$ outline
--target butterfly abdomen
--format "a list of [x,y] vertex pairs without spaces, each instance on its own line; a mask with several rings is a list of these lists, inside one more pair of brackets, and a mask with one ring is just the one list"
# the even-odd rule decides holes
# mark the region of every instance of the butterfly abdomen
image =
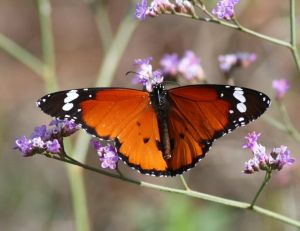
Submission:
[[169,107],[169,102],[167,96],[167,92],[162,84],[159,84],[154,87],[152,94],[151,92],[151,103],[153,106],[155,110],[157,117],[158,121],[159,131],[161,143],[159,147],[163,153],[163,158],[166,160],[171,159],[172,156],[171,151],[171,146],[169,133],[168,126],[168,122],[167,124],[168,118],[167,118]]

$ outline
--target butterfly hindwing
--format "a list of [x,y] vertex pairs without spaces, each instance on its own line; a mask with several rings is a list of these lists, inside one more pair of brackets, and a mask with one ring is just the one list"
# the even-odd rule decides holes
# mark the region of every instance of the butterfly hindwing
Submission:
[[195,166],[198,161],[203,158],[211,146],[213,141],[238,127],[243,126],[260,116],[266,110],[270,103],[270,99],[264,94],[254,90],[232,86],[216,85],[190,85],[169,90],[168,94],[170,103],[169,118],[169,134],[173,144],[172,159],[168,162],[168,166],[172,173],[172,175],[179,174],[188,169]]

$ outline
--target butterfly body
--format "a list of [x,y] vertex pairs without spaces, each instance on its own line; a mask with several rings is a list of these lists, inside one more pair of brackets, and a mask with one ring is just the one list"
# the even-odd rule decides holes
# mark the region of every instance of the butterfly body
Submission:
[[166,90],[164,85],[162,84],[158,84],[154,86],[153,90],[150,94],[151,104],[154,108],[157,116],[160,137],[161,143],[157,142],[158,148],[163,152],[163,156],[165,160],[170,159],[172,155],[171,150],[170,138],[169,134],[168,123],[168,114],[170,107],[167,90]]
[[125,88],[100,88],[78,89],[58,92],[47,95],[38,100],[37,104],[45,113],[62,119],[66,118],[72,120],[81,125],[89,133],[106,140],[114,140],[120,157],[127,164],[142,173],[158,176],[174,176],[194,167],[197,162],[204,157],[212,145],[213,141],[238,127],[243,126],[260,116],[269,107],[270,99],[265,94],[251,89],[233,86],[217,85],[192,85],[174,88],[166,90],[163,84],[156,84],[151,92]]

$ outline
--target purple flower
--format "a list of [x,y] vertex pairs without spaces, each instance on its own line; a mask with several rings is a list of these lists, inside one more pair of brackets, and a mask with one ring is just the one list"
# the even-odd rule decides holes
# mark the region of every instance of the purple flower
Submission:
[[147,13],[147,15],[154,17],[159,15],[160,14],[167,12],[171,12],[174,8],[175,7],[173,3],[169,2],[169,0],[153,0],[148,8]]
[[253,132],[248,134],[249,135],[245,137],[248,142],[242,148],[247,148],[251,150],[253,154],[253,158],[249,160],[245,163],[244,173],[251,174],[257,171],[261,170],[270,172],[274,170],[280,171],[285,165],[290,165],[294,163],[295,159],[290,156],[291,151],[287,149],[287,147],[282,145],[278,148],[274,148],[272,152],[269,154],[266,153],[266,149],[262,144],[257,143],[260,133]]
[[44,125],[36,127],[31,135],[31,139],[39,137],[43,140],[45,140],[49,139],[50,133],[49,133],[46,125]]
[[176,0],[175,7],[175,11],[181,13],[186,13],[193,14],[194,12],[194,8],[191,2],[187,0]]
[[284,96],[290,87],[289,81],[286,79],[276,79],[278,80],[273,80],[273,81],[272,85],[276,92],[276,99],[281,100]]
[[72,134],[78,130],[78,126],[72,121],[55,119],[49,123],[49,128],[45,125],[40,126],[35,128],[31,135],[31,139],[26,138],[26,135],[15,141],[16,145],[14,148],[22,152],[24,156],[31,156],[35,154],[42,154],[47,153],[58,154],[61,152],[61,148],[60,144],[58,140],[60,140],[64,137],[68,136]]
[[142,0],[141,2],[136,5],[136,8],[135,15],[137,19],[144,20],[148,16],[154,17],[164,13],[169,13],[173,11],[175,7],[175,5],[168,0],[153,0],[148,8],[147,0]]
[[109,144],[105,146],[101,144],[102,143],[98,140],[95,140],[95,139],[91,141],[92,146],[95,148],[98,154],[100,162],[101,162],[101,167],[104,168],[116,169],[119,158],[117,154],[117,151],[115,147]]
[[42,139],[41,137],[36,137],[31,140],[32,143],[32,147],[39,149],[43,149],[45,147],[45,143]]
[[267,170],[267,166],[269,161],[269,155],[267,155],[266,150],[266,148],[260,144],[256,144],[252,150],[252,151],[254,155],[254,159],[256,159],[261,170]]
[[287,146],[285,146],[281,145],[280,147],[276,148],[274,148],[270,155],[271,155],[271,159],[270,161],[272,168],[276,169],[281,170],[283,166],[287,164],[288,165],[292,165],[295,161],[295,159],[290,156],[291,151],[287,149]]
[[33,155],[33,150],[32,141],[25,136],[20,137],[22,138],[16,139],[15,144],[16,146],[13,148],[16,149],[22,152],[24,157],[30,156]]
[[95,139],[92,139],[91,142],[90,142],[93,148],[98,151],[102,146],[99,140]]
[[147,0],[142,0],[139,4],[138,2],[136,6],[136,10],[135,14],[136,18],[141,20],[145,20],[145,19],[147,15]]
[[139,59],[135,60],[134,64],[138,66],[138,68],[136,72],[135,78],[133,79],[133,83],[138,83],[142,84],[145,87],[148,92],[152,92],[154,84],[155,85],[163,82],[163,77],[161,71],[157,70],[155,71],[154,72],[151,64],[152,58],[153,57],[149,57],[145,59]]
[[178,70],[177,71],[179,60],[178,55],[175,53],[172,54],[165,54],[161,60],[160,61],[160,65],[162,66],[164,75],[165,74],[168,74],[174,76],[176,75]]
[[178,71],[187,79],[191,81],[196,79],[201,80],[203,80],[204,76],[204,72],[200,64],[200,59],[191,51],[186,51],[184,56],[183,57],[180,61],[178,65]]
[[256,54],[252,53],[241,52],[239,53],[231,54],[221,55],[218,57],[219,65],[220,69],[225,73],[226,73],[230,72],[233,68],[237,67],[241,67],[245,68],[249,66],[251,64],[256,61]]
[[253,148],[257,145],[257,141],[261,134],[260,133],[256,133],[254,130],[253,132],[249,133],[248,134],[245,138],[247,142],[243,145],[243,148],[247,148],[248,149],[253,150]]
[[238,0],[220,0],[217,4],[215,8],[212,11],[212,13],[218,17],[220,19],[230,20],[233,18],[234,14],[234,9],[235,5],[240,1]]
[[101,163],[101,167],[104,168],[116,169],[118,160],[119,160],[116,150],[112,145],[109,145],[106,149],[105,151],[100,158]]
[[59,136],[64,137],[69,136],[74,133],[79,129],[79,127],[78,125],[73,122],[75,121],[65,119],[63,120],[59,119],[55,119],[50,122],[49,126],[52,126],[51,130],[50,128],[50,133],[55,136]]
[[62,136],[64,137],[69,136],[74,133],[78,130],[79,130],[79,127],[74,121],[70,120],[63,120],[62,132]]
[[48,152],[55,154],[59,154],[61,150],[61,148],[60,144],[57,139],[53,139],[55,140],[50,140],[46,142],[46,148]]
[[255,172],[255,171],[259,171],[259,162],[256,158],[252,158],[254,159],[251,159],[246,162],[245,161],[244,173],[247,174],[251,174]]

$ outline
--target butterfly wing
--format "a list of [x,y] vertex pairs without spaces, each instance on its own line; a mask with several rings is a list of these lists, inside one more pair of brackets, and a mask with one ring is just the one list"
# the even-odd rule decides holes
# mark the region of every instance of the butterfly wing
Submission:
[[158,175],[166,171],[167,165],[160,150],[157,145],[160,141],[156,114],[150,103],[149,93],[142,91],[132,89],[118,88],[92,88],[88,89],[81,89],[57,92],[43,97],[36,104],[46,113],[54,117],[71,119],[82,126],[89,133],[103,139],[110,140],[115,140],[121,159],[129,165],[143,173]]
[[259,117],[268,107],[270,103],[270,99],[264,94],[254,90],[232,86],[216,85],[190,85],[169,90],[168,92],[170,107],[168,118],[169,134],[172,147],[172,157],[168,162],[168,168],[171,175],[179,174],[188,169],[194,167],[197,162],[205,156],[205,154],[209,149],[213,141],[238,127],[243,126]]

